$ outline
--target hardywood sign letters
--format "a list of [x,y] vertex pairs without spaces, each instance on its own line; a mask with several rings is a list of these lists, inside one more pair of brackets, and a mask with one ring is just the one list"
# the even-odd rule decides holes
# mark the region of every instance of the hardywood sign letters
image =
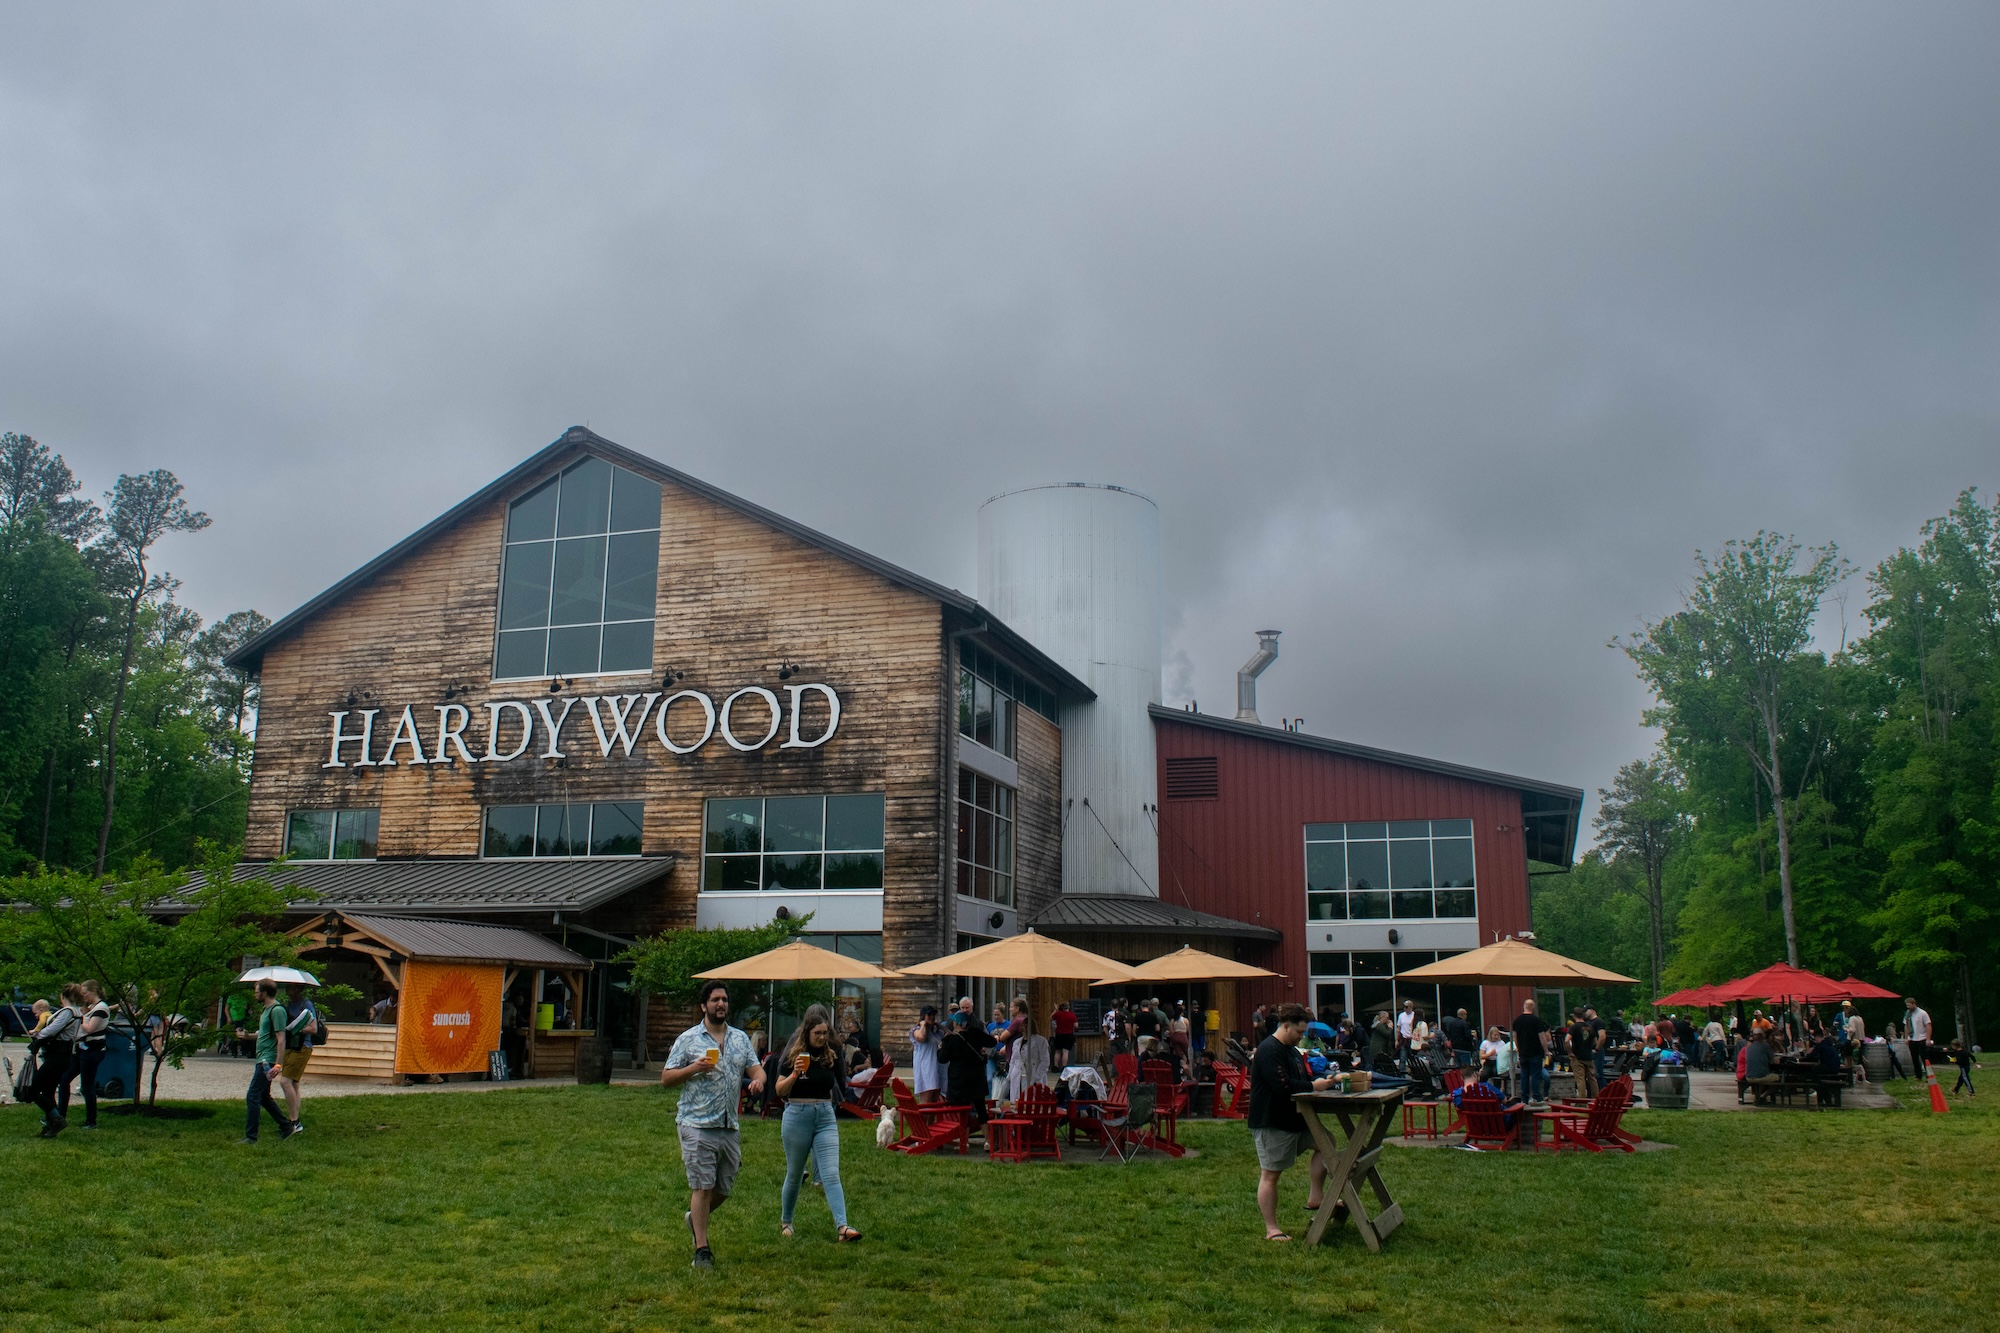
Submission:
[[[446,762],[503,763],[524,758],[563,759],[563,730],[580,704],[604,758],[618,751],[628,758],[646,736],[649,716],[652,736],[670,753],[683,756],[697,751],[718,735],[730,748],[747,753],[762,749],[787,730],[779,749],[816,749],[833,738],[842,716],[839,696],[829,685],[812,683],[786,685],[787,701],[762,686],[742,687],[719,704],[702,691],[498,700],[471,706],[453,703],[432,706],[436,716],[428,752],[413,705],[404,705],[379,758],[375,751],[376,720],[385,709],[331,711],[327,768],[412,765]],[[823,731],[812,737],[801,735],[802,705],[807,694],[822,697],[828,710]],[[475,721],[473,707],[484,707],[485,717]]]

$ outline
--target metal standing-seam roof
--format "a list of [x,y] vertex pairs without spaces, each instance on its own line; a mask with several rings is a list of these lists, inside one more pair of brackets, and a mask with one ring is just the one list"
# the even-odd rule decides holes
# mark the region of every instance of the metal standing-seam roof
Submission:
[[594,965],[589,959],[545,937],[520,928],[456,921],[341,913],[339,918],[346,924],[360,929],[413,960],[502,963],[565,970],[591,970]]
[[1030,923],[1040,931],[1081,930],[1222,937],[1275,942],[1282,937],[1278,930],[1160,901],[1146,896],[1115,894],[1062,894],[1034,915]]
[[447,912],[456,915],[583,912],[666,877],[678,858],[667,856],[505,860],[459,859],[299,862],[241,862],[235,868],[235,880],[267,875],[279,888],[298,887],[314,895],[295,908],[302,911],[379,912],[389,916]]

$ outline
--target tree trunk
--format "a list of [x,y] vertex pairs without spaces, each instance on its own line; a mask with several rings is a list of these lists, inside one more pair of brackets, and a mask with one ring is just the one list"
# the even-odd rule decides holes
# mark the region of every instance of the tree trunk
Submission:
[[1653,995],[1660,994],[1661,979],[1664,969],[1663,900],[1663,876],[1659,867],[1649,867],[1648,881],[1650,928],[1650,957],[1652,973]]
[[139,571],[140,592],[129,601],[127,628],[113,705],[107,728],[107,748],[103,786],[103,810],[93,874],[101,876],[105,870],[109,840],[113,825],[116,779],[117,732],[127,689],[136,636],[137,613],[145,584],[144,565]]
[[1800,966],[1794,907],[1789,848],[1788,818],[1784,808],[1783,785],[1775,727],[1767,725],[1766,734],[1769,740],[1769,755],[1771,786],[1778,847],[1778,865],[1788,964],[1794,967]]
[[1954,1002],[1957,1036],[1968,1049],[1975,1047],[1977,1042],[1973,1013],[1971,981],[1968,961],[1961,952],[1957,968],[1957,982]]

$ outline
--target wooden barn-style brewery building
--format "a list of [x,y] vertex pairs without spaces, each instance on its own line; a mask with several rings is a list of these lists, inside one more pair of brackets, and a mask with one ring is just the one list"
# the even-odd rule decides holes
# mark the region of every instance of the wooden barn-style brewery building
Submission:
[[[324,973],[402,1002],[399,1035],[365,1072],[483,1069],[488,1040],[535,1074],[567,1073],[580,1035],[595,1034],[627,1058],[657,1057],[678,1015],[632,992],[616,955],[633,940],[672,926],[744,926],[804,915],[813,942],[895,968],[1033,927],[1135,962],[1189,943],[1274,968],[1281,980],[1195,993],[1241,1031],[1254,1004],[1292,998],[1348,1010],[1401,997],[1396,972],[1527,926],[1529,861],[1569,864],[1581,791],[1342,744],[1256,722],[1255,675],[1277,654],[1272,633],[1243,677],[1235,720],[1160,707],[1159,515],[1149,499],[1114,486],[1050,486],[998,496],[980,510],[978,595],[944,586],[576,427],[246,644],[230,660],[261,680],[244,873],[287,857],[279,879],[313,891],[296,919]],[[840,1005],[902,1059],[918,1006],[964,992],[988,1005],[1011,992],[1005,981],[908,979],[841,987]],[[1410,990],[1428,1008],[1465,999]]]

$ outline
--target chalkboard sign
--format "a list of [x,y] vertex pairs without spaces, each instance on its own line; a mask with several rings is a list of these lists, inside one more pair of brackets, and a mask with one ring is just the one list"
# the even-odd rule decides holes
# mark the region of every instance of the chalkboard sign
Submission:
[[510,1077],[507,1055],[503,1050],[491,1050],[489,1054],[489,1080],[494,1082],[509,1081]]
[[1096,1035],[1101,1026],[1104,1010],[1102,1001],[1094,998],[1070,1000],[1070,1009],[1077,1015],[1079,1033]]

